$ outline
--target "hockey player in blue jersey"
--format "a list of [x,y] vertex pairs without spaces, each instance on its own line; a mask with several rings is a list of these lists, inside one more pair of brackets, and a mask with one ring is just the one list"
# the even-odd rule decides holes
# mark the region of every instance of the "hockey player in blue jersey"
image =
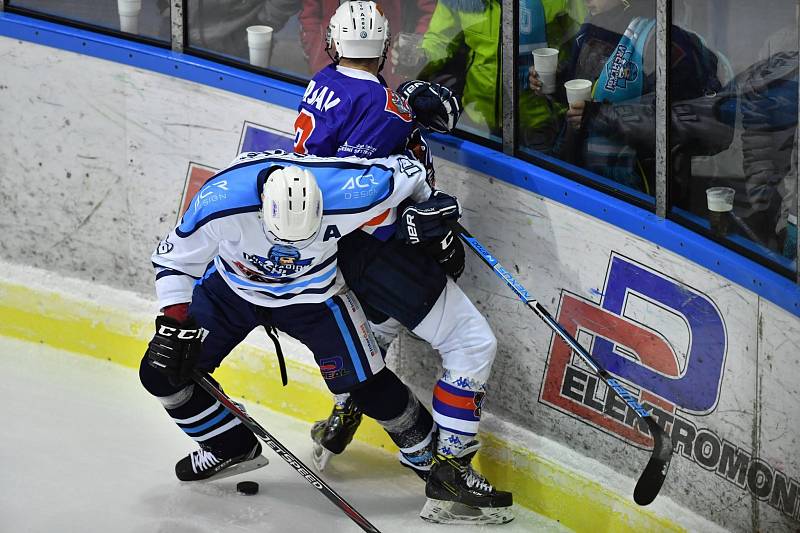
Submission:
[[[404,326],[429,343],[441,354],[444,372],[434,388],[433,415],[436,425],[429,428],[423,424],[425,409],[418,409],[420,442],[409,450],[430,447],[430,455],[418,455],[413,467],[426,481],[427,502],[420,515],[427,520],[446,523],[503,523],[511,520],[511,493],[496,490],[469,464],[479,446],[476,440],[481,407],[497,344],[485,319],[454,282],[464,268],[464,249],[452,233],[420,236],[431,217],[436,228],[436,212],[459,207],[454,198],[441,194],[420,206],[407,206],[405,210],[389,209],[339,242],[340,266],[348,286],[358,295],[383,350]],[[410,152],[425,163],[429,180],[433,183],[433,166],[417,125],[445,133],[453,128],[460,112],[458,101],[446,88],[420,81],[406,82],[396,93],[386,86],[379,74],[385,60],[389,39],[388,23],[374,2],[351,1],[342,3],[330,20],[327,46],[334,62],[317,73],[307,85],[296,122],[295,152],[326,156],[358,155],[376,157]],[[313,425],[314,463],[323,470],[332,453],[341,453],[351,440],[362,418],[357,404],[345,394],[338,395],[330,417]],[[347,183],[340,183],[340,187],[358,192]],[[401,447],[401,463],[409,464]]]
[[[303,342],[312,352],[332,393],[348,392],[362,411],[379,422],[411,461],[428,451],[409,449],[409,443],[418,444],[420,425],[431,427],[433,422],[404,384],[386,366],[356,296],[346,287],[336,264],[343,259],[336,243],[383,210],[399,205],[403,200],[424,204],[432,194],[422,165],[402,155],[373,161],[356,158],[321,158],[276,152],[243,153],[229,167],[216,174],[198,191],[177,227],[159,243],[151,258],[156,272],[156,291],[163,313],[156,318],[156,332],[140,365],[140,380],[146,389],[158,398],[174,422],[201,447],[177,463],[176,476],[183,481],[211,479],[243,472],[267,464],[255,436],[218,401],[190,380],[194,369],[210,372],[256,327],[276,328]],[[360,184],[358,197],[338,184],[352,181]],[[460,343],[447,328],[436,333],[453,343]],[[439,214],[439,221],[459,215],[456,209]]]

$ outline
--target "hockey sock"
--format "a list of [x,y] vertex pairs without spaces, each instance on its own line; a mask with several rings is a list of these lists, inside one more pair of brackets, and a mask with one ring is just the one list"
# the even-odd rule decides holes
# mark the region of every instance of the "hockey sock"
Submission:
[[255,435],[248,429],[225,407],[201,388],[191,384],[174,395],[159,398],[168,413],[176,424],[191,438],[204,447],[211,450],[220,458],[236,457],[252,450],[256,442]]
[[334,396],[334,400],[335,404],[341,408],[344,408],[347,402],[350,397],[350,393],[344,393],[340,394],[335,394]]
[[436,450],[438,454],[451,457],[457,456],[474,440],[477,433],[481,414],[481,406],[485,393],[485,382],[480,382],[465,376],[456,376],[446,372],[444,376],[438,381],[434,389],[433,402],[433,418],[439,428],[438,440]]
[[140,380],[149,393],[157,398],[178,427],[199,444],[221,458],[229,458],[238,456],[248,452],[255,446],[256,439],[253,433],[248,429],[223,405],[204,390],[192,383],[179,387],[172,386],[164,375],[158,372],[143,361],[140,367]]
[[394,442],[399,448],[405,459],[414,466],[425,466],[431,464],[432,456],[430,446],[435,428],[431,414],[421,404],[414,394],[408,389],[408,403],[404,411],[394,419],[377,421],[385,429]]

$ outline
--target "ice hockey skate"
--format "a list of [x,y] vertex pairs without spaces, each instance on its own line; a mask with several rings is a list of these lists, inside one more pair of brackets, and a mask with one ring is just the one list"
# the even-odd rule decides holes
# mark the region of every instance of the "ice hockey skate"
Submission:
[[514,517],[511,508],[513,502],[511,493],[497,490],[481,475],[473,470],[470,463],[480,445],[477,441],[472,441],[457,457],[446,457],[435,453],[433,463],[426,485],[426,495],[428,499],[421,512],[419,517],[431,522],[447,524],[503,524],[511,521]]
[[180,481],[210,481],[224,478],[258,469],[268,464],[268,459],[261,454],[262,448],[258,441],[250,451],[242,455],[230,458],[219,457],[209,450],[202,447],[198,450],[194,451],[177,463],[175,469],[176,475]]
[[343,404],[336,403],[328,419],[315,422],[311,430],[311,437],[313,441],[312,459],[319,472],[324,471],[332,455],[342,453],[347,446],[351,442],[356,431],[360,424],[362,418],[362,414],[349,396]]

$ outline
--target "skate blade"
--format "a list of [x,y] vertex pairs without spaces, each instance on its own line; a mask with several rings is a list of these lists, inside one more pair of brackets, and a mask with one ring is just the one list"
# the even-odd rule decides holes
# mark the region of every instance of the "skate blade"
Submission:
[[322,446],[316,443],[313,443],[312,456],[312,460],[316,468],[319,472],[323,472],[333,454]]
[[510,507],[494,508],[475,508],[457,502],[437,500],[428,498],[419,516],[424,520],[442,524],[460,524],[465,525],[488,524],[504,524],[514,520],[514,515]]
[[263,455],[260,455],[250,460],[247,460],[225,469],[202,481],[207,482],[221,479],[248,472],[265,466],[269,464],[269,460]]

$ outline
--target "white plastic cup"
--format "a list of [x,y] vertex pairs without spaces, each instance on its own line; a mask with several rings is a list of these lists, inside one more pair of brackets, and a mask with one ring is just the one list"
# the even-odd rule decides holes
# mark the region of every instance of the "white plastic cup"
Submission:
[[129,33],[138,33],[138,26],[139,14],[141,10],[141,0],[118,0],[118,9],[120,24],[120,30]]
[[542,84],[542,92],[545,94],[554,94],[556,87],[556,74],[558,63],[559,50],[555,48],[539,48],[532,51],[534,62],[534,68]]
[[591,80],[583,79],[574,79],[566,82],[564,84],[566,91],[567,100],[570,106],[580,102],[591,100],[591,93],[593,84]]
[[706,190],[707,198],[707,206],[709,211],[720,212],[727,212],[733,209],[735,190],[729,187],[713,187]]
[[247,27],[247,34],[249,53],[249,58],[250,64],[260,67],[268,67],[272,42],[273,28],[261,25]]
[[537,74],[542,84],[542,94],[551,94],[555,93],[556,87],[556,72],[541,72],[541,73],[537,71]]
[[713,187],[706,189],[707,199],[707,205],[709,212],[708,216],[711,229],[714,234],[719,237],[725,236],[728,232],[728,228],[730,223],[730,218],[728,215],[733,209],[735,190],[729,187]]

